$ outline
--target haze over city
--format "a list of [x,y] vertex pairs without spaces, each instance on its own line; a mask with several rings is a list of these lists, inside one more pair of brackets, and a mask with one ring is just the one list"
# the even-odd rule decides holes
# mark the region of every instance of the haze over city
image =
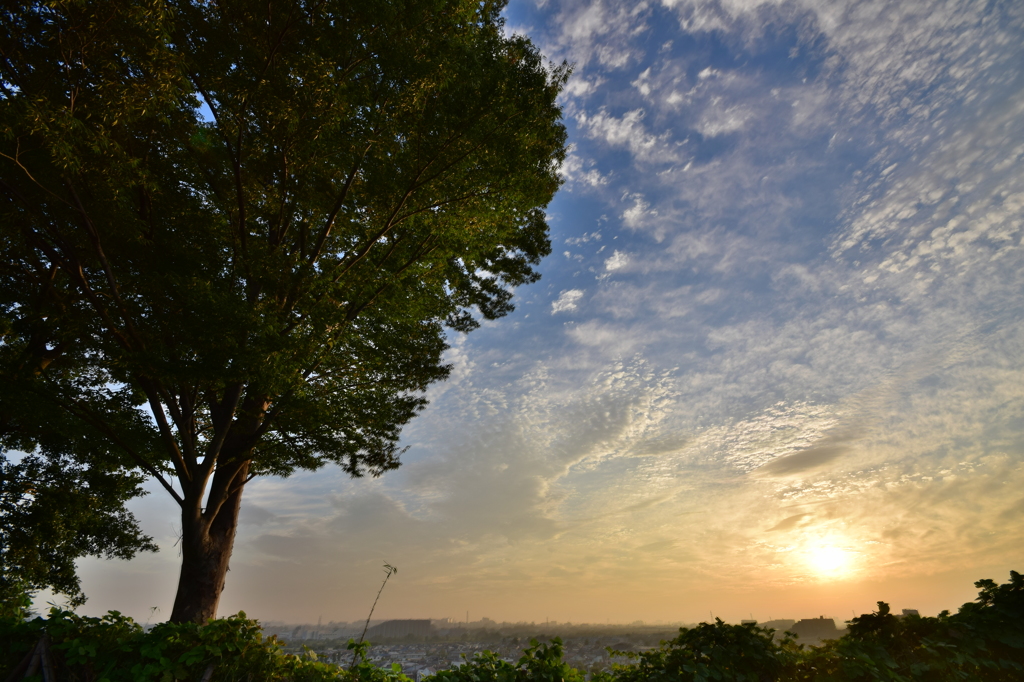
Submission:
[[[885,601],[929,615],[973,599],[977,578],[1003,579],[1024,560],[1024,273],[1021,240],[1024,199],[1024,4],[1017,2],[664,0],[660,2],[513,0],[506,11],[506,31],[527,34],[552,61],[576,65],[561,100],[572,149],[562,168],[564,185],[548,209],[554,253],[543,262],[541,281],[516,291],[516,312],[469,335],[450,334],[451,378],[429,389],[430,406],[403,431],[403,467],[378,479],[350,479],[336,468],[249,483],[220,612],[293,623],[366,618],[388,562],[400,568],[382,594],[374,618],[435,618],[612,623],[831,617],[839,622]],[[89,558],[81,563],[87,615],[117,609],[144,621],[169,613],[178,575],[177,506],[157,491],[131,505],[162,550],[124,563]]]

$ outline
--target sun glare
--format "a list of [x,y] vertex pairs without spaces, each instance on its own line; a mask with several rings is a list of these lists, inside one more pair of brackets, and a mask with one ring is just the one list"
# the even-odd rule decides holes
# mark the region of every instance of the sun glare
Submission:
[[848,572],[850,560],[850,553],[843,549],[831,546],[824,546],[810,552],[810,561],[816,572],[822,575],[839,576]]

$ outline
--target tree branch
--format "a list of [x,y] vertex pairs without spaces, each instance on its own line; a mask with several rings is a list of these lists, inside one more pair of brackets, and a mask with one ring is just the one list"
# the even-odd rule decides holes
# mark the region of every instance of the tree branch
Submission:
[[111,296],[120,311],[128,332],[133,338],[138,346],[137,350],[145,350],[145,344],[132,323],[131,317],[121,296],[115,276],[102,246],[99,234],[87,212],[72,183],[67,181],[67,187],[74,201],[76,209],[81,215],[106,279],[111,291]]
[[207,504],[202,516],[211,524],[232,494],[244,487],[245,482],[243,477],[243,482],[232,489],[232,484],[241,472],[247,472],[247,468],[251,460],[232,460],[217,468],[210,489],[207,499]]
[[140,377],[137,381],[147,396],[151,410],[157,423],[159,431],[166,447],[171,455],[181,483],[193,482],[193,475],[183,457],[177,442],[167,421],[159,396],[159,388],[155,386],[153,381],[146,378]]
[[359,159],[354,165],[346,180],[341,193],[338,198],[327,219],[324,230],[319,239],[315,248],[308,261],[311,267],[319,258],[322,254],[326,241],[332,229],[338,214],[343,206],[345,200],[356,175],[366,156],[372,146],[372,140],[365,148],[363,153]]
[[101,419],[94,415],[77,400],[70,403],[65,403],[55,396],[49,396],[49,399],[53,400],[64,409],[70,413],[75,415],[102,433],[125,452],[142,468],[157,480],[180,506],[184,505],[184,500],[173,488],[170,484],[151,463],[147,462],[141,455],[121,439],[115,431]]

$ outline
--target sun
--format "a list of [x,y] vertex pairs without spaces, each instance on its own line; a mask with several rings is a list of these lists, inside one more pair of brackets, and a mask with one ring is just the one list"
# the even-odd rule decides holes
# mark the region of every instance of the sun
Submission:
[[824,546],[809,551],[810,563],[819,575],[839,576],[848,572],[851,557],[851,553],[846,550],[833,546]]

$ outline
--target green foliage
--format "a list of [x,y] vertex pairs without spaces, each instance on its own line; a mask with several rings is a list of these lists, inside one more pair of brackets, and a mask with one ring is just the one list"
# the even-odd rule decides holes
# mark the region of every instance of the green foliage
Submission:
[[640,653],[613,652],[628,657],[635,662],[627,665],[616,665],[611,673],[602,675],[602,682],[705,682],[712,680],[727,680],[739,682],[761,682],[778,679],[783,671],[792,669],[796,661],[795,650],[788,639],[780,645],[773,642],[773,631],[749,625],[729,625],[717,618],[714,624],[702,623],[693,629],[681,628],[678,636],[654,650]]
[[24,620],[32,617],[32,594],[25,584],[11,579],[3,585],[3,591],[0,595],[0,619],[16,620]]
[[319,661],[313,652],[298,656],[285,654],[275,637],[263,638],[258,622],[246,618],[244,612],[232,617],[210,621],[207,625],[163,623],[146,632],[130,618],[113,611],[101,618],[83,617],[54,607],[46,620],[23,621],[0,618],[0,675],[5,677],[34,646],[44,631],[48,635],[54,667],[59,680],[90,680],[96,682],[172,682],[178,680],[200,680],[212,667],[211,682],[231,682],[245,680],[304,682],[343,680],[347,682],[410,682],[399,671],[382,670],[364,661],[350,671]]
[[41,619],[25,620],[31,603],[27,594],[23,594],[23,599],[16,602],[8,602],[0,615],[0,678],[6,679],[9,671],[16,667],[25,656],[30,653],[45,631],[45,622]]
[[[368,661],[366,656],[371,643],[350,639],[346,648],[354,653],[354,665],[350,666],[347,672],[348,676],[360,682],[410,682],[408,678],[402,674],[402,669],[399,663],[392,663],[389,668],[381,668]],[[315,660],[316,653],[308,652]]]
[[533,638],[517,664],[499,659],[493,652],[485,651],[476,655],[465,663],[453,669],[440,671],[430,678],[433,682],[584,682],[585,675],[562,661],[563,649],[561,640],[555,636],[549,643],[542,643]]
[[89,555],[129,559],[139,550],[156,550],[150,538],[142,533],[135,519],[123,506],[126,501],[141,494],[139,476],[115,467],[96,465],[85,467],[80,461],[46,447],[41,453],[22,457],[18,463],[0,458],[0,610],[28,599],[27,593],[48,587],[67,596],[72,606],[85,602],[75,570],[75,559]]
[[[224,430],[235,428],[258,473],[282,473],[335,461],[353,473],[379,473],[396,465],[397,428],[424,404],[410,394],[443,377],[443,323],[465,330],[475,326],[470,309],[490,319],[509,312],[510,288],[537,279],[533,266],[550,250],[542,208],[558,185],[555,166],[564,153],[565,133],[555,101],[566,71],[547,72],[527,39],[501,35],[498,3],[447,0],[299,3],[226,2],[82,2],[25,3],[5,13],[0,95],[0,168],[5,262],[0,283],[6,375],[38,378],[33,390],[88,423],[155,473],[199,473],[194,458],[217,458]],[[111,423],[145,402],[167,413],[169,432],[144,422]],[[214,117],[207,122],[196,114],[201,100]]]

